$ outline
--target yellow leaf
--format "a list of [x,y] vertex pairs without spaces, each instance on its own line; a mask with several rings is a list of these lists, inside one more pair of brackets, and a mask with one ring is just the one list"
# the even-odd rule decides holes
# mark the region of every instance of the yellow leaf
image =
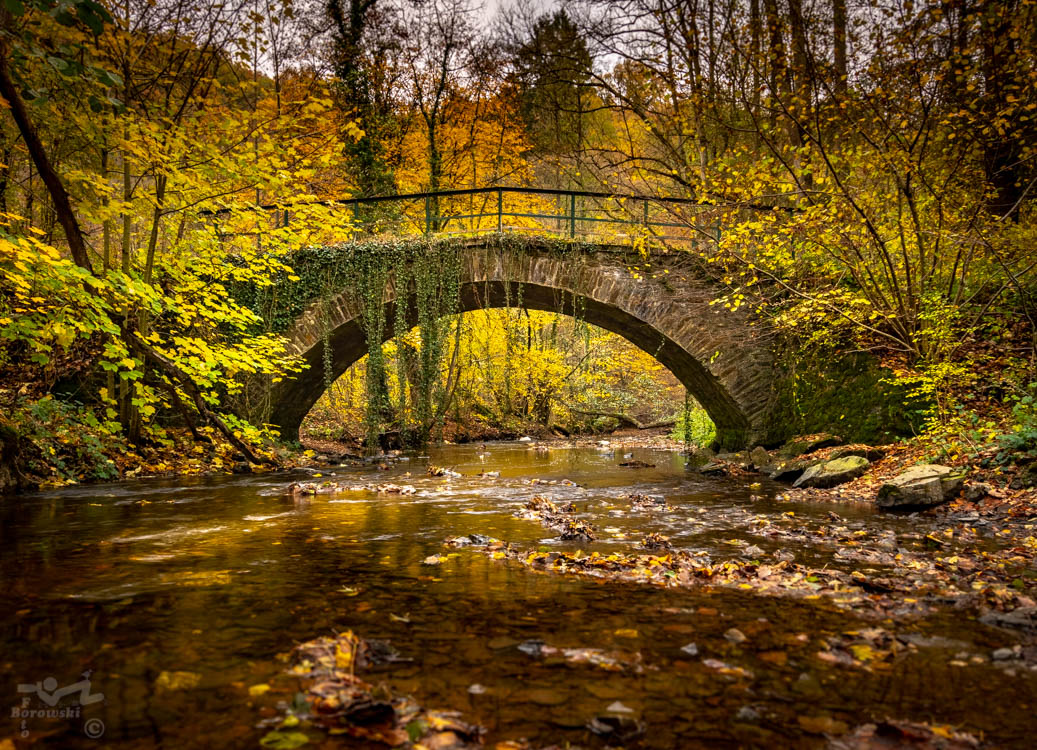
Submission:
[[353,661],[353,655],[352,651],[343,649],[340,644],[336,644],[335,661],[336,659],[336,668],[343,669],[349,669]]
[[849,647],[855,658],[863,662],[869,661],[873,659],[875,655],[871,647],[865,644],[856,644]]
[[190,689],[196,687],[199,683],[201,678],[201,674],[185,671],[162,671],[155,682],[156,688],[160,690],[169,690]]

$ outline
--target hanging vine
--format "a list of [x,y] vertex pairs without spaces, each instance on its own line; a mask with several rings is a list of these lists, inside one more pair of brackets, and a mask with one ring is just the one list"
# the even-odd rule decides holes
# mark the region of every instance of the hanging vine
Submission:
[[[289,261],[293,270],[268,289],[240,287],[235,296],[261,314],[265,329],[285,333],[307,309],[312,310],[319,328],[324,386],[328,393],[336,376],[332,334],[332,301],[344,291],[353,291],[360,325],[367,342],[364,426],[368,451],[376,451],[387,424],[396,427],[404,444],[422,445],[442,430],[450,393],[442,370],[451,335],[450,317],[459,314],[463,256],[468,249],[462,240],[427,238],[372,239],[335,246],[303,248]],[[529,252],[579,259],[585,250],[582,243],[544,237],[507,235],[487,238],[487,264],[495,253],[503,274],[504,307],[521,308],[524,303],[523,265]],[[567,291],[558,302],[558,312],[573,315],[582,326],[585,302],[573,291]],[[384,342],[391,337],[396,343],[395,369],[396,393],[391,394],[387,374],[388,358]],[[415,323],[418,327],[416,367],[409,369],[415,347],[406,340]],[[488,273],[484,306],[493,307]],[[391,321],[386,316],[387,306],[394,301]],[[508,335],[509,353],[514,343]],[[458,338],[460,327],[452,332]]]

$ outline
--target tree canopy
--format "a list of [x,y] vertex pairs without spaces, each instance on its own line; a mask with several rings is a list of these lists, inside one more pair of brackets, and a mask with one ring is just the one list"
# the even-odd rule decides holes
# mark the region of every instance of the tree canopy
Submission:
[[[559,8],[507,3],[493,19],[475,0],[274,0],[227,3],[207,0],[8,0],[0,14],[0,329],[7,420],[27,434],[43,429],[31,410],[44,402],[115,441],[171,446],[182,429],[195,440],[223,440],[251,461],[274,460],[273,436],[263,425],[262,385],[291,375],[300,365],[279,330],[240,298],[245,286],[277,294],[273,279],[292,277],[291,254],[355,238],[400,209],[377,203],[351,213],[333,203],[344,198],[487,186],[536,186],[686,198],[718,210],[708,241],[681,248],[658,238],[638,242],[641,252],[693,252],[727,290],[716,304],[749,305],[787,338],[791,359],[868,351],[893,380],[928,400],[928,429],[977,430],[988,437],[1010,426],[1007,394],[1026,395],[1036,355],[1033,242],[1037,14],[1032,3],[965,0],[919,5],[877,0],[804,3],[799,0],[583,0]],[[385,352],[387,372],[364,392],[369,403],[382,391],[378,430],[391,429],[413,407],[429,431],[431,415],[497,413],[496,419],[554,423],[553,414],[626,410],[563,393],[582,338],[552,319],[503,313],[447,323],[424,319],[418,340],[402,330]],[[694,205],[666,209],[668,222],[700,231]],[[426,207],[434,231],[455,231],[438,196]],[[512,366],[527,370],[521,407],[509,394]],[[414,404],[404,398],[406,371],[420,361]],[[528,329],[522,358],[512,352],[522,324]],[[630,367],[652,372],[650,357]],[[531,198],[527,213],[549,210]]]

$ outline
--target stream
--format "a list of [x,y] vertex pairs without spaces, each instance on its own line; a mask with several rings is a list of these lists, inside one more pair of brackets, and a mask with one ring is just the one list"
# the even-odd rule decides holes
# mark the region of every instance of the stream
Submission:
[[[602,747],[609,741],[587,728],[598,716],[624,716],[642,729],[623,746],[648,748],[825,747],[829,736],[885,719],[952,725],[1002,747],[1033,747],[1037,672],[1001,668],[988,658],[1009,636],[949,608],[908,620],[875,622],[818,598],[762,596],[733,587],[677,589],[543,573],[470,549],[448,550],[444,538],[476,533],[525,547],[629,553],[647,533],[663,534],[676,546],[722,560],[753,544],[765,558],[790,551],[800,563],[854,569],[831,545],[803,543],[792,550],[758,532],[760,518],[821,524],[833,510],[851,527],[910,534],[918,520],[882,515],[863,505],[789,503],[777,498],[783,487],[756,479],[708,478],[687,469],[682,455],[654,449],[501,443],[434,448],[430,455],[404,454],[383,470],[372,464],[302,472],[132,482],[75,487],[6,499],[0,507],[0,662],[6,711],[0,722],[0,747],[33,743],[64,747],[258,747],[277,702],[294,698],[284,655],[301,642],[343,630],[390,642],[403,659],[364,674],[429,708],[454,709],[487,729],[486,744],[523,738],[536,748],[551,744]],[[893,663],[874,668],[842,665],[817,657],[821,640],[878,626],[894,630],[906,644]],[[27,699],[17,686],[39,684],[46,692],[87,679],[97,699],[74,717],[15,717],[12,709]],[[536,493],[576,505],[580,518],[597,526],[598,540],[564,543],[537,521],[515,517]],[[330,481],[413,485],[411,496],[353,492],[297,500],[283,493],[290,481]],[[621,655],[625,668],[614,670],[537,653],[537,641],[558,649],[599,649]],[[634,514],[624,496],[631,492],[663,494],[670,510]],[[428,463],[454,468],[464,477],[428,477]],[[708,666],[710,659],[738,668],[727,673]],[[430,556],[451,554],[438,566],[422,564]],[[634,458],[654,468],[619,467]],[[530,482],[570,479],[576,486]]]

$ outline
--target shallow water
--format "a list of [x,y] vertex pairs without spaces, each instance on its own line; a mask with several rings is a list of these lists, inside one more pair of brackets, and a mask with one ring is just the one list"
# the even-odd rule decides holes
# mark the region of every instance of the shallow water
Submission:
[[[88,747],[256,747],[265,730],[256,725],[278,699],[291,700],[293,692],[280,658],[297,643],[348,628],[367,638],[387,639],[408,661],[381,667],[364,677],[413,695],[424,707],[457,709],[489,730],[487,744],[506,739],[602,746],[585,725],[595,717],[618,712],[644,722],[645,733],[626,747],[823,746],[817,720],[855,725],[886,718],[952,724],[1005,746],[1032,747],[1037,676],[1024,670],[1016,675],[971,659],[1004,645],[1006,635],[949,611],[896,627],[896,632],[927,636],[887,670],[836,666],[816,658],[821,638],[873,625],[821,601],[764,597],[734,590],[673,590],[543,574],[466,549],[437,568],[420,564],[450,536],[477,532],[527,546],[629,552],[645,532],[661,532],[678,546],[724,559],[748,541],[770,554],[782,544],[754,533],[753,518],[793,513],[805,523],[835,510],[849,523],[909,531],[913,520],[875,515],[865,507],[791,504],[772,500],[779,486],[747,487],[751,480],[707,479],[687,470],[680,454],[635,448],[633,457],[657,465],[649,470],[620,468],[621,454],[554,444],[547,451],[520,444],[436,448],[431,457],[409,456],[382,472],[372,466],[321,471],[323,478],[350,483],[398,482],[418,488],[411,497],[348,492],[299,504],[281,493],[288,482],[306,475],[259,475],[82,487],[9,499],[0,509],[2,693],[12,707],[22,704],[16,685],[54,677],[59,687],[75,682],[89,669],[90,690],[105,697],[74,718],[0,718],[0,739]],[[560,543],[540,523],[513,515],[537,493],[576,503],[582,517],[602,528],[602,540],[580,545]],[[532,656],[517,646],[535,638],[559,648],[600,648],[640,660],[642,671],[615,672]],[[663,493],[674,510],[663,514],[616,514],[630,491]],[[428,461],[468,474],[499,469],[501,478],[434,478],[424,475]],[[800,562],[840,565],[829,546],[803,546],[793,550]],[[163,689],[162,672],[198,675],[195,686]],[[702,662],[714,658],[751,673],[742,677],[722,675]],[[83,730],[88,718],[104,722],[101,739],[89,739]],[[529,485],[532,479],[572,479],[579,487]],[[247,687],[265,682],[274,688],[259,700],[250,699]],[[748,639],[735,644],[723,635],[736,626]],[[691,642],[698,647],[694,657],[680,650]]]

